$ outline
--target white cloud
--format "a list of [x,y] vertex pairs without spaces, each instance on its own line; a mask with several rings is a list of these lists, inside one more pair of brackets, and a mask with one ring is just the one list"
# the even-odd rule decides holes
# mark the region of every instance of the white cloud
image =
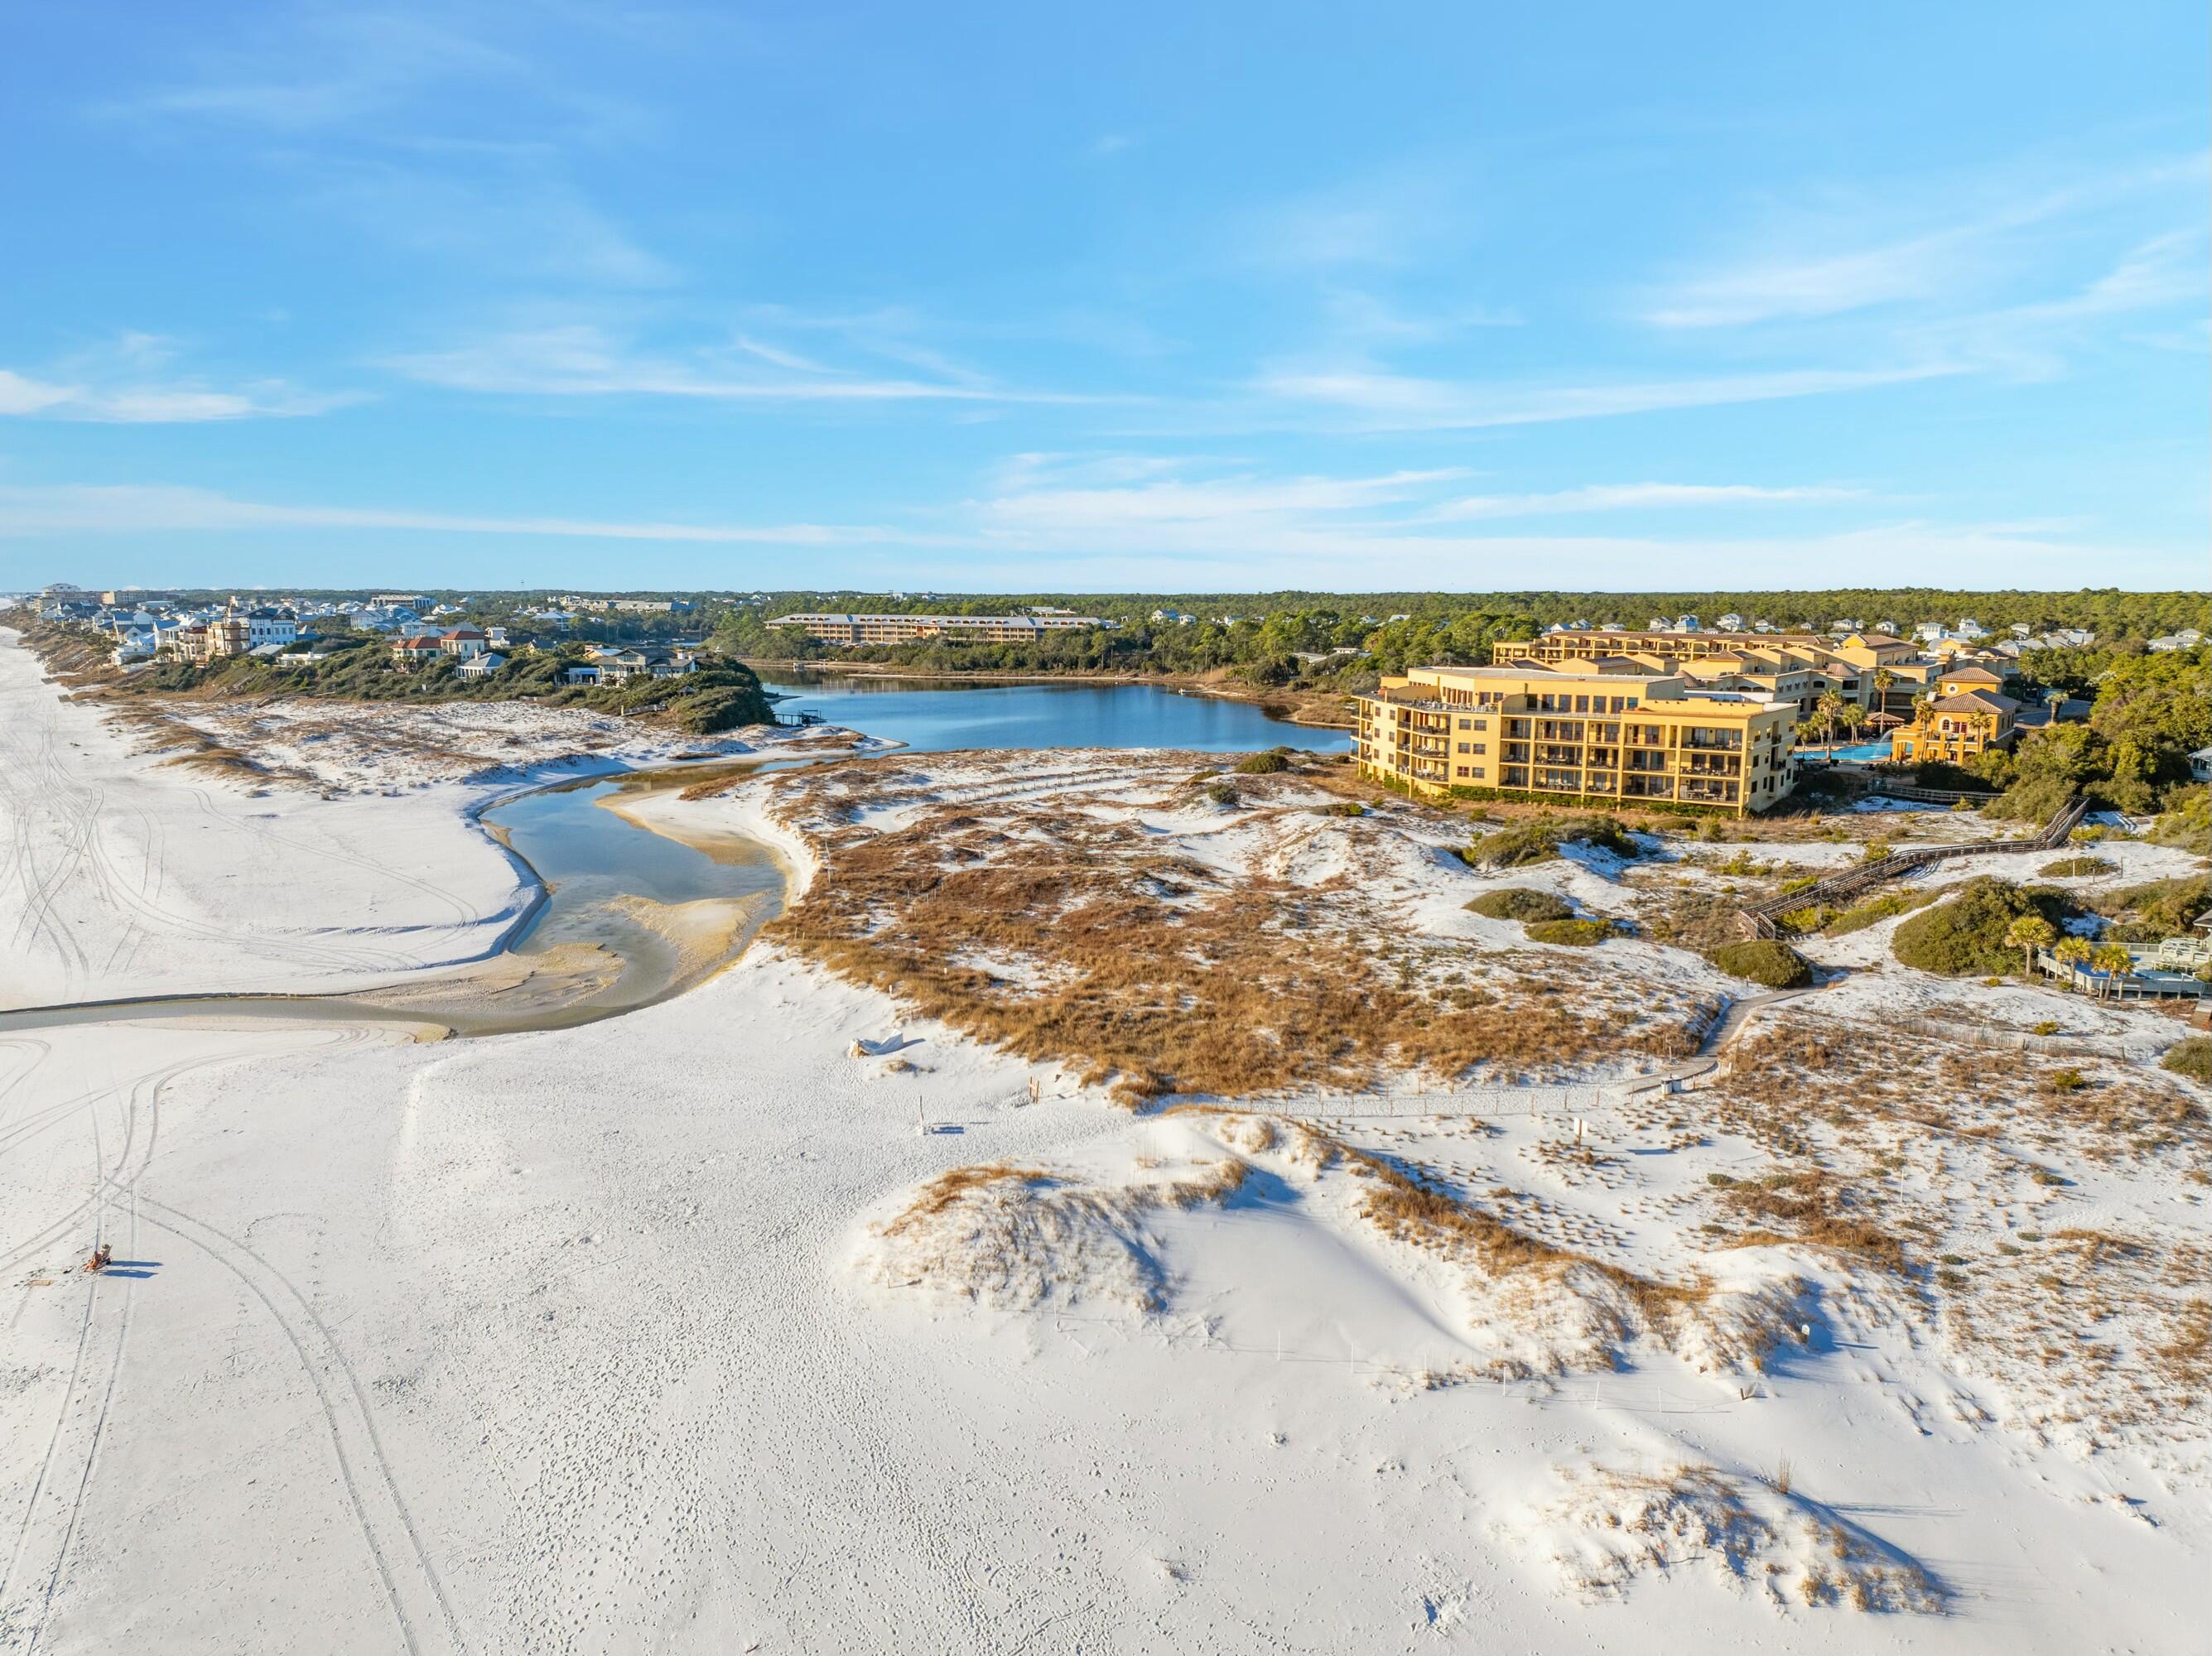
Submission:
[[[385,367],[420,382],[477,392],[556,397],[647,396],[721,401],[862,402],[945,401],[994,403],[1048,403],[1091,401],[1077,396],[1000,387],[975,379],[931,379],[827,369],[793,354],[741,337],[728,350],[649,351],[595,325],[574,323],[511,331],[441,350],[402,354],[385,359]],[[763,362],[779,372],[761,373]]]
[[626,541],[818,546],[903,538],[889,530],[803,523],[761,525],[470,515],[391,508],[284,505],[240,500],[209,489],[163,486],[0,486],[0,534],[130,533],[311,529],[587,538]]
[[1252,388],[1277,403],[1337,411],[1369,430],[1467,429],[1529,424],[1840,393],[1941,377],[1961,371],[1952,364],[1930,363],[1871,369],[1798,369],[1691,379],[1578,385],[1478,385],[1392,373],[1365,367],[1279,370],[1261,375]]
[[1419,498],[1440,482],[1464,476],[1455,469],[1354,477],[1301,476],[1278,478],[1243,476],[1200,481],[1174,479],[1138,481],[1118,487],[1023,486],[977,503],[977,517],[984,534],[1028,533],[1055,540],[1091,540],[1143,530],[1202,534],[1228,528],[1241,532],[1282,532],[1317,516],[1370,511]]
[[[2190,191],[2189,218],[2197,218],[2207,158],[2201,155],[2107,169],[2084,179],[2039,189],[2012,179],[1947,184],[1943,199],[1859,201],[1826,213],[1794,209],[1752,238],[1758,243],[1668,287],[1650,301],[1644,319],[1666,329],[1721,328],[1828,318],[1886,306],[1914,303],[1972,308],[1979,294],[2012,281],[2021,270],[2048,264],[2053,250],[2078,236],[2099,234],[2100,219],[2116,207],[2158,199],[2183,187]],[[1896,229],[1901,217],[1917,221],[1917,228]]]
[[38,379],[0,368],[0,416],[109,423],[189,423],[270,417],[295,417],[322,413],[358,399],[351,394],[311,393],[275,379],[253,380],[231,389],[215,389],[191,380],[162,383],[146,377],[161,359],[155,352],[137,349],[143,337],[125,336],[119,352],[87,354]]
[[1548,493],[1468,497],[1443,503],[1428,514],[1433,520],[1443,521],[1601,512],[1659,510],[1686,507],[1832,502],[1859,497],[1860,491],[1826,486],[1769,488],[1752,485],[1698,485],[1648,482],[1620,485],[1592,485]]

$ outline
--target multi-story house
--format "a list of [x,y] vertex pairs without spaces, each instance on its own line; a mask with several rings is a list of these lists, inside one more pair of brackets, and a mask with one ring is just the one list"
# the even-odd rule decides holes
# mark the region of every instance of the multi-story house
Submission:
[[1698,688],[1679,676],[1647,676],[1624,661],[1612,670],[1553,670],[1540,667],[1427,667],[1384,677],[1376,693],[1358,698],[1357,755],[1360,773],[1434,796],[1459,787],[1565,801],[1670,803],[1707,807],[1741,816],[1770,808],[1794,783],[1795,703],[1748,693]]
[[1899,728],[1892,737],[1892,757],[1899,763],[1943,761],[1963,766],[1990,749],[2007,746],[2017,739],[2019,702],[1979,682],[1996,676],[1972,668],[1956,676],[1947,676],[1934,695],[1917,704],[1912,724]]

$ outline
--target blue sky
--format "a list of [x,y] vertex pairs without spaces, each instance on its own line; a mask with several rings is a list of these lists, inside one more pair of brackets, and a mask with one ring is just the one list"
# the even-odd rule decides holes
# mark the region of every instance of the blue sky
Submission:
[[0,75],[0,215],[10,298],[0,310],[0,583],[1163,589],[1945,585],[2204,586],[2208,549],[2207,28],[2197,3],[1704,6],[600,7],[568,0],[437,5],[125,6],[93,3],[18,11]]

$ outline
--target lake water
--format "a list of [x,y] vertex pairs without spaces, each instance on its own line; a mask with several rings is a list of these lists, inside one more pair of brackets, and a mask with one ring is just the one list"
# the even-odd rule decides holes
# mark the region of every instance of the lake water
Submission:
[[870,736],[902,742],[915,751],[1077,747],[1248,751],[1284,745],[1330,753],[1350,749],[1350,733],[1279,721],[1253,704],[1136,684],[948,682],[787,671],[763,681],[767,690],[791,697],[777,707],[784,718],[805,711]]

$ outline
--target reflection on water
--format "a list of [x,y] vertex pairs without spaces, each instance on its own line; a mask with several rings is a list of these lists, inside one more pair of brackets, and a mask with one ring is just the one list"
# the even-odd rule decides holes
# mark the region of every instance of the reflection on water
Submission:
[[789,670],[764,682],[766,689],[791,697],[778,707],[779,713],[817,713],[827,721],[927,752],[964,749],[1083,747],[1242,751],[1286,745],[1325,752],[1345,751],[1352,743],[1348,733],[1277,720],[1253,704],[1136,684],[938,682]]

